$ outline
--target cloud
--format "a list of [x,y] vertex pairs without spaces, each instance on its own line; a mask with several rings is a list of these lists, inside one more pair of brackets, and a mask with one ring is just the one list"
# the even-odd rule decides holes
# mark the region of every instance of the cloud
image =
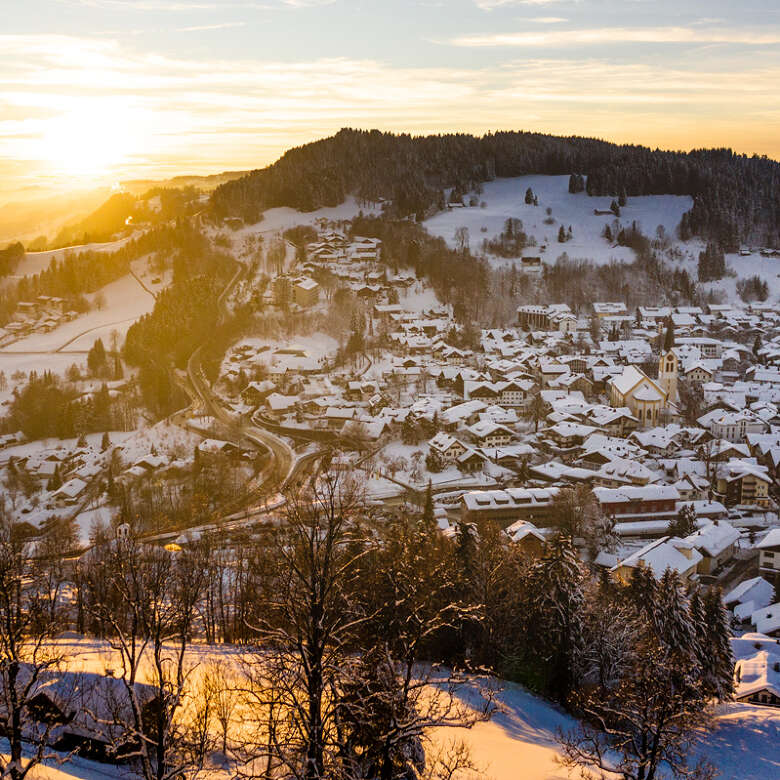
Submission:
[[179,12],[208,11],[231,9],[254,10],[277,10],[281,8],[307,8],[332,4],[337,0],[177,0],[58,0],[65,4],[116,10],[135,11]]
[[[272,161],[286,149],[350,126],[422,133],[456,130],[479,133],[499,129],[527,129],[566,134],[575,133],[669,146],[717,144],[780,155],[780,119],[767,110],[776,104],[776,86],[780,81],[780,63],[758,65],[749,57],[728,64],[713,58],[714,65],[685,68],[656,63],[616,65],[605,57],[563,59],[542,56],[485,67],[401,67],[370,59],[332,58],[292,62],[257,60],[198,60],[136,51],[115,40],[53,35],[0,35],[6,64],[0,73],[0,160],[30,160],[25,170],[30,177],[47,177],[50,163],[44,143],[62,125],[72,130],[81,121],[110,137],[121,127],[122,149],[112,174],[117,178],[159,176],[188,171],[211,171],[258,166]],[[762,145],[748,146],[757,137]]]
[[232,22],[218,23],[207,25],[193,26],[180,28],[176,31],[180,32],[196,32],[218,30],[231,28],[242,27],[246,25],[246,23],[242,21]]
[[[473,0],[480,9],[490,11],[501,7],[518,6],[522,5],[529,6],[543,6],[566,2],[566,0]],[[569,2],[578,2],[578,0],[568,0]]]
[[704,43],[762,45],[772,45],[780,43],[780,33],[729,29],[697,29],[670,26],[666,27],[608,27],[532,32],[512,32],[462,36],[451,39],[450,43],[456,46],[473,48],[484,47],[542,47],[620,43],[678,43],[695,44]]

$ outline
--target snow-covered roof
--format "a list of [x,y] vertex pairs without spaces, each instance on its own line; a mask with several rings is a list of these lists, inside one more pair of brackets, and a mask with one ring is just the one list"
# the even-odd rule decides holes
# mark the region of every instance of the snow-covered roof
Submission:
[[723,597],[723,602],[728,606],[734,604],[740,604],[748,602],[766,599],[763,604],[756,604],[756,609],[764,606],[768,606],[771,602],[774,590],[773,585],[760,576],[743,581]]
[[617,564],[613,570],[628,566],[632,568],[641,567],[651,568],[655,577],[659,580],[667,569],[671,569],[681,574],[685,573],[696,567],[703,557],[700,553],[684,540],[674,537],[664,537],[650,543]]
[[763,549],[771,549],[776,547],[780,547],[780,528],[773,528],[767,535],[756,547]]
[[685,538],[697,549],[703,551],[710,557],[716,557],[737,541],[741,533],[726,521],[711,522]]

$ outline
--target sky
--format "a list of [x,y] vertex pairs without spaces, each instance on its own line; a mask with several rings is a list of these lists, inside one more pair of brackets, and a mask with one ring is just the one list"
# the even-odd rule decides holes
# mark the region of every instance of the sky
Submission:
[[263,167],[288,149],[348,127],[374,128],[418,134],[457,131],[476,133],[509,129],[589,136],[678,150],[717,145],[780,159],[780,4],[772,0],[465,0],[3,0],[0,48],[0,193],[6,196],[44,189],[73,189],[123,180]]

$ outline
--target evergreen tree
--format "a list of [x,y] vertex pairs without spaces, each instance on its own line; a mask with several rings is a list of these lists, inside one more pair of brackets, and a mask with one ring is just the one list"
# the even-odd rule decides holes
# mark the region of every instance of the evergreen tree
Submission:
[[435,530],[436,524],[434,512],[434,506],[432,490],[432,483],[430,479],[426,489],[422,520],[425,527],[431,530]]
[[696,531],[696,513],[691,504],[684,504],[675,516],[669,522],[667,529],[667,535],[684,538],[690,535]]
[[704,633],[701,640],[707,649],[704,655],[705,661],[703,678],[706,692],[722,701],[731,699],[734,691],[733,680],[734,659],[731,647],[731,632],[727,612],[723,603],[720,589],[713,588],[706,593],[703,600],[704,622]]
[[582,609],[584,597],[583,586],[583,575],[573,543],[569,537],[559,535],[548,544],[542,557],[533,566],[528,576],[527,591],[530,597],[528,620],[528,628],[530,643],[543,665],[546,678],[545,688],[551,697],[564,704],[580,682],[583,641]]
[[565,243],[567,239],[565,228],[561,225],[558,232],[558,242],[561,243]]
[[528,187],[525,194],[525,203],[528,205],[534,205],[534,194],[531,188]]
[[674,347],[675,343],[674,325],[671,316],[667,318],[663,344],[664,354]]

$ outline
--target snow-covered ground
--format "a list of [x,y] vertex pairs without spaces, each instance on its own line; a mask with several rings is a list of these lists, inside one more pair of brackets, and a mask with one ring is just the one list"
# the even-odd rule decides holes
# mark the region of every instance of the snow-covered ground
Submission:
[[[99,308],[95,308],[78,317],[55,328],[47,333],[32,334],[4,348],[3,353],[58,352],[81,352],[89,350],[97,338],[102,338],[107,347],[110,343],[111,332],[117,331],[121,343],[130,325],[143,315],[151,311],[156,298],[131,273],[86,296],[91,301],[99,300],[105,303]],[[140,263],[145,261],[137,261],[133,266],[134,270],[144,268]],[[38,359],[39,369],[42,362],[39,355]],[[149,281],[143,280],[148,287]]]
[[[563,780],[571,776],[555,761],[559,755],[557,733],[576,727],[576,721],[557,707],[512,683],[504,683],[497,697],[498,709],[489,721],[477,723],[471,729],[439,728],[431,736],[434,744],[447,745],[454,741],[463,741],[469,747],[472,759],[480,771],[478,775],[461,775],[457,780],[474,780],[478,777],[494,780]],[[721,706],[716,719],[716,728],[698,750],[696,758],[703,757],[711,761],[720,772],[720,777],[744,780],[769,780],[780,776],[780,710],[735,703]],[[59,640],[58,647],[69,656],[68,666],[74,670],[102,673],[111,665],[112,652],[104,642],[74,638]],[[107,777],[117,778],[124,776],[117,768],[76,758],[72,763],[48,767],[32,776],[38,780],[101,780]],[[194,665],[194,676],[211,661],[232,662],[239,657],[232,648],[195,645],[190,649],[188,663]],[[464,703],[477,705],[478,697],[468,686],[459,695]]]
[[18,279],[26,275],[34,275],[49,267],[53,259],[61,261],[67,253],[74,253],[90,251],[103,252],[113,252],[129,241],[132,236],[128,236],[111,242],[95,243],[39,252],[28,252],[13,274],[5,279],[13,280]]
[[[429,232],[444,238],[451,246],[455,246],[455,234],[459,227],[468,227],[472,252],[479,250],[484,239],[492,239],[501,233],[508,218],[522,219],[525,232],[536,239],[538,246],[528,247],[524,254],[542,257],[544,263],[552,263],[565,251],[570,258],[587,258],[601,265],[613,259],[631,261],[634,253],[629,249],[610,245],[602,236],[605,226],[614,224],[614,215],[595,215],[593,210],[608,210],[613,199],[606,197],[589,197],[586,193],[570,194],[568,190],[569,176],[530,175],[521,177],[498,179],[484,184],[484,191],[479,197],[487,207],[457,207],[434,216],[424,223]],[[667,234],[673,236],[683,214],[692,207],[692,199],[687,196],[662,195],[629,198],[626,206],[621,209],[620,222],[627,227],[635,220],[647,236],[654,237],[658,226],[662,224]],[[561,225],[573,228],[573,239],[564,243],[558,243],[557,236]],[[530,187],[538,199],[538,206],[525,204],[525,192]],[[545,224],[548,207],[551,211],[552,224]],[[497,264],[511,264],[512,260],[495,260]],[[546,251],[540,252],[541,245],[547,245]]]
[[258,223],[241,228],[233,235],[237,238],[241,238],[258,233],[280,232],[299,225],[314,225],[320,220],[332,221],[351,220],[357,216],[361,210],[366,215],[378,213],[378,207],[369,205],[360,207],[353,196],[348,196],[343,203],[335,207],[325,207],[309,212],[302,212],[289,207],[279,207],[270,209],[264,212],[262,219]]

